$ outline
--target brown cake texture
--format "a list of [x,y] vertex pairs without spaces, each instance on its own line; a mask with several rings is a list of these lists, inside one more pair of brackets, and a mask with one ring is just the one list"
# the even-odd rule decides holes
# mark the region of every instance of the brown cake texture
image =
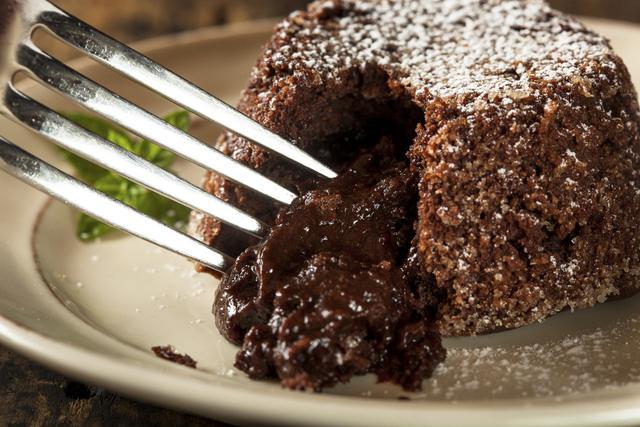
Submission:
[[[391,319],[385,336],[360,334],[372,353],[394,354],[400,330],[423,321],[427,329],[448,336],[480,334],[527,325],[564,310],[589,307],[612,298],[627,296],[639,291],[640,243],[639,119],[637,97],[627,69],[604,38],[539,0],[334,0],[312,3],[307,11],[295,12],[278,25],[262,53],[238,106],[240,110],[343,173],[354,171],[353,158],[378,152],[380,144],[393,144],[393,161],[404,162],[399,175],[406,193],[403,219],[388,224],[404,236],[389,247],[386,237],[369,247],[377,256],[351,250],[334,238],[327,255],[322,243],[331,236],[317,232],[318,244],[304,243],[305,251],[285,250],[265,274],[260,253],[275,249],[273,234],[306,216],[312,231],[323,227],[327,218],[312,215],[300,205],[318,203],[318,191],[346,203],[345,193],[233,134],[222,135],[217,148],[304,196],[287,210],[214,174],[206,175],[205,189],[276,226],[266,242],[245,251],[219,287],[215,307],[218,327],[231,341],[244,345],[237,362],[249,373],[259,360],[268,362],[256,376],[285,376],[302,388],[332,384],[364,370],[388,378],[394,363],[371,356],[342,376],[318,379],[304,369],[308,359],[287,368],[273,351],[301,344],[281,335],[284,320],[302,305],[277,300],[293,288],[304,295],[304,283],[329,293],[332,286],[349,288],[343,283],[332,283],[332,273],[344,278],[344,264],[359,283],[389,283],[408,307],[398,319]],[[204,242],[235,255],[257,243],[205,216],[193,214],[191,229]],[[415,353],[418,358],[430,354],[436,362],[444,356],[434,339]],[[315,292],[307,308],[317,313],[323,293]],[[371,318],[357,320],[364,327],[380,331]],[[383,197],[366,205],[385,210]],[[389,161],[377,161],[382,180]],[[287,272],[277,281],[270,276],[274,269]],[[304,276],[311,266],[323,278]],[[434,363],[423,363],[424,372],[429,375]],[[406,386],[416,380],[391,378]]]

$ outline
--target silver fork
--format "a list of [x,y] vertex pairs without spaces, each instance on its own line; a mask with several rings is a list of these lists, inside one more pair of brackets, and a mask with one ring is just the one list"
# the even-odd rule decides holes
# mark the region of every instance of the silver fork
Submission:
[[[190,208],[211,216],[242,231],[262,238],[268,231],[268,227],[258,220],[176,176],[87,131],[19,91],[13,84],[15,72],[24,71],[34,79],[92,111],[192,162],[284,204],[289,204],[296,198],[295,194],[251,169],[168,124],[146,111],[104,88],[40,50],[31,40],[34,29],[41,28],[91,57],[202,117],[217,123],[229,130],[267,149],[328,178],[337,176],[334,172],[301,150],[198,87],[164,68],[141,54],[109,37],[45,0],[5,0],[0,13],[0,70],[0,114],[46,137],[58,145]],[[93,189],[0,137],[0,168],[32,186],[81,210],[106,223],[222,272],[228,269],[232,261],[230,257],[127,206]]]

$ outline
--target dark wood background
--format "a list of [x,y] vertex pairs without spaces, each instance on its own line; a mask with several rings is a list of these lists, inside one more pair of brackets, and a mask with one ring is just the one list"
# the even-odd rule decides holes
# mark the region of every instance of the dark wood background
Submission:
[[[224,424],[135,402],[101,389],[75,382],[43,368],[19,355],[0,347],[0,426],[48,426],[52,425],[75,426],[79,425],[96,426],[224,426]],[[130,41],[162,34],[195,28],[253,19],[282,16],[293,10],[306,4],[306,0],[94,0],[60,0],[56,2],[73,13],[111,34],[126,41]],[[555,7],[573,13],[640,22],[640,0],[551,0]],[[68,57],[72,53],[65,51],[60,54]]]

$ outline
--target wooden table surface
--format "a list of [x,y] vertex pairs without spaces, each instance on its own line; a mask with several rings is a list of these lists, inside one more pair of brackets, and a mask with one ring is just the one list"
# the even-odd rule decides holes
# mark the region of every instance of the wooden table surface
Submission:
[[79,383],[52,372],[0,346],[0,426],[167,426],[222,427],[228,425],[132,401],[101,389]]
[[[225,424],[132,401],[101,389],[75,382],[48,370],[0,346],[0,426],[48,426],[52,425],[75,426],[79,425],[96,426],[203,426],[221,427]],[[58,3],[110,33],[128,41],[161,33],[234,21],[284,15],[288,11],[303,5],[307,0],[187,0],[178,2],[164,0],[92,0],[92,9],[86,7],[86,0],[59,0]],[[640,22],[640,0],[552,0],[553,5],[561,9],[575,13]],[[197,12],[189,15],[189,9]],[[115,12],[116,17],[107,15]],[[169,11],[163,14],[157,11]]]

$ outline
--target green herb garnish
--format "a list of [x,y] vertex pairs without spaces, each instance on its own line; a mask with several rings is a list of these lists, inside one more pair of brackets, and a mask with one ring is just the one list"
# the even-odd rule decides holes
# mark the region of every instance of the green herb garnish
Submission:
[[[183,206],[171,200],[159,195],[108,170],[94,164],[66,150],[62,150],[64,158],[71,164],[79,178],[96,189],[160,221],[169,226],[178,227],[186,223],[190,210]],[[168,171],[175,160],[175,154],[148,141],[136,139],[123,130],[101,119],[79,113],[66,113],[66,117],[88,130]],[[76,232],[78,238],[82,241],[89,242],[115,231],[111,226],[105,224],[86,214],[80,214]],[[164,120],[180,130],[187,131],[190,125],[189,114],[185,111],[177,111],[166,116]]]

